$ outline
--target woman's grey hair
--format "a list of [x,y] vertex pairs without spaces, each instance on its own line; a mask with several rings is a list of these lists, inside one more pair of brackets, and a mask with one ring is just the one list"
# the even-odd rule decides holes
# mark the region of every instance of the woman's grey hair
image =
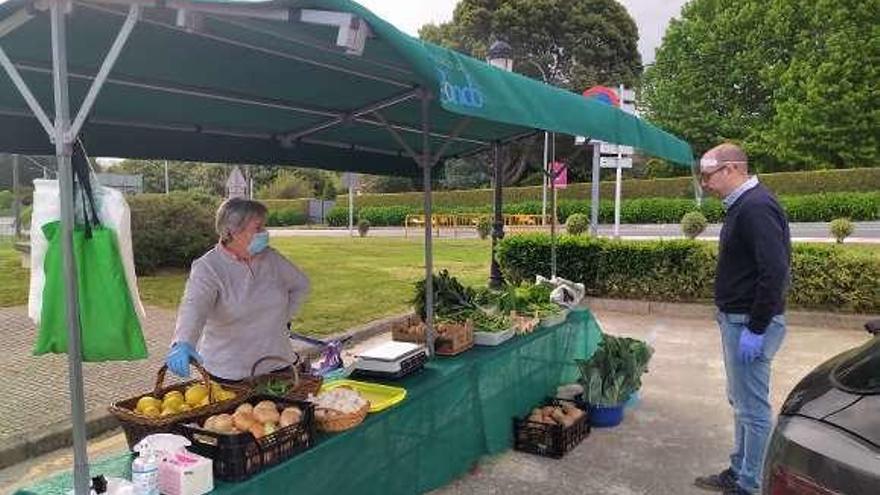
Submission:
[[259,202],[241,198],[230,198],[222,203],[217,211],[216,216],[215,228],[220,238],[220,242],[225,244],[231,241],[233,235],[242,231],[253,218],[266,218],[268,211],[266,206]]

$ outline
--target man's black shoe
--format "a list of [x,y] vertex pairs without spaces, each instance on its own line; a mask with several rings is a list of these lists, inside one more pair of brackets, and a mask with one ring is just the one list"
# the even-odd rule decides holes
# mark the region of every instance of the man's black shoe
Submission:
[[736,477],[731,469],[729,468],[720,473],[696,478],[694,482],[696,487],[706,490],[722,492],[726,495],[729,490],[740,489],[736,482]]
[[752,494],[744,489],[737,485],[736,484],[733,488],[727,489],[724,490],[723,495],[752,495]]

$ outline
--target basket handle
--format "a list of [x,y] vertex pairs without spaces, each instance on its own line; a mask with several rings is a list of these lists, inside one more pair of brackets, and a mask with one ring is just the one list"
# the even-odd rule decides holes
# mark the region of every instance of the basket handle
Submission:
[[279,356],[266,356],[256,361],[252,367],[249,380],[251,382],[255,381],[256,371],[259,365],[266,361],[278,361],[289,365],[294,379],[294,389],[298,387],[300,383],[299,373],[296,366],[299,362],[300,358],[299,354],[294,351],[295,358],[293,363],[289,363],[287,359]]
[[[201,364],[194,360],[190,360],[190,365],[196,368],[196,370],[201,374],[203,385],[207,388],[209,400],[213,403],[213,392],[210,381],[210,376],[206,370]],[[157,378],[154,390],[154,395],[159,393],[158,392],[163,388],[166,374],[167,374],[167,364],[163,364],[159,369],[157,374]]]

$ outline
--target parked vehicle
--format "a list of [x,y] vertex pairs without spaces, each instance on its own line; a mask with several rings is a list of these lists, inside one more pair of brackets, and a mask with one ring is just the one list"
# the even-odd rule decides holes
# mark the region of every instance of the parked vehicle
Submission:
[[763,490],[764,495],[880,495],[880,320],[874,320],[864,325],[873,338],[862,345],[840,354],[817,367],[796,386],[784,403],[770,442],[765,460]]

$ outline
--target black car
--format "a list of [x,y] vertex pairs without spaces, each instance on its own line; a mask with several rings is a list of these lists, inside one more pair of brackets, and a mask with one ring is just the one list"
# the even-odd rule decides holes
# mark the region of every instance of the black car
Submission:
[[790,394],[783,405],[769,445],[764,465],[763,494],[768,495],[880,495],[880,319],[867,323],[866,328],[873,337],[865,344],[840,354],[819,366],[803,379]]

